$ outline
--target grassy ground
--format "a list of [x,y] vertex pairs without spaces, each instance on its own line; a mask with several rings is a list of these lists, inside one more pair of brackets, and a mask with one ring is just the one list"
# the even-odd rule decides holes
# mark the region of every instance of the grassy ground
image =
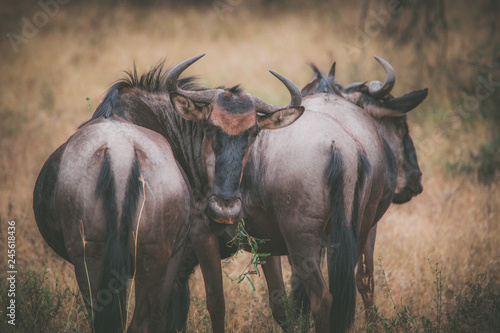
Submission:
[[[0,266],[6,263],[7,220],[17,221],[17,269],[25,275],[28,282],[43,280],[50,290],[59,290],[63,304],[54,316],[59,331],[87,331],[78,300],[64,289],[77,290],[72,268],[48,248],[37,230],[31,207],[33,186],[39,171],[47,157],[74,132],[77,126],[91,116],[86,97],[95,109],[107,88],[136,62],[139,71],[147,70],[164,57],[168,66],[205,51],[208,55],[188,71],[201,76],[201,83],[207,86],[242,84],[246,90],[270,103],[286,103],[287,95],[280,83],[266,71],[271,68],[289,77],[301,88],[310,80],[311,73],[306,63],[312,61],[325,70],[337,59],[337,78],[342,84],[383,78],[383,71],[371,57],[376,54],[392,63],[398,75],[395,95],[426,87],[430,88],[430,98],[410,116],[409,122],[424,175],[424,192],[408,204],[392,207],[380,223],[375,258],[380,258],[383,269],[378,265],[375,273],[376,303],[379,310],[376,330],[384,330],[384,322],[391,331],[404,330],[401,322],[390,321],[404,318],[407,331],[467,331],[468,324],[487,332],[493,327],[495,318],[487,315],[500,313],[498,301],[500,265],[500,191],[498,182],[481,186],[473,175],[452,175],[445,169],[448,163],[462,163],[492,136],[489,125],[477,121],[472,124],[448,110],[457,103],[449,99],[443,89],[424,75],[418,75],[411,48],[395,49],[394,43],[381,34],[372,34],[368,41],[360,43],[355,24],[359,17],[359,6],[355,4],[338,7],[325,4],[319,9],[302,6],[300,10],[271,8],[254,9],[240,1],[224,1],[207,5],[201,9],[194,8],[170,9],[165,7],[141,8],[118,4],[112,7],[77,4],[61,5],[56,13],[15,51],[7,37],[0,41],[0,235]],[[225,278],[227,330],[233,332],[276,332],[268,306],[264,278],[255,277],[255,292],[247,282],[237,283]],[[204,292],[201,274],[197,269],[191,281],[193,299],[189,319],[189,332],[209,331],[209,320],[204,307]],[[22,16],[30,22],[42,9],[35,3],[17,8],[6,7],[0,8],[2,36],[9,32],[23,36]],[[248,254],[240,254],[224,269],[234,277],[245,267],[249,259]],[[471,38],[450,39],[449,52],[455,53],[472,43]],[[355,331],[365,331],[365,323],[359,298]],[[52,291],[41,304],[57,304],[59,293]],[[28,279],[30,269],[40,273],[46,269],[42,277]],[[31,282],[27,287],[51,291]],[[460,329],[452,329],[454,318],[458,318]],[[6,301],[3,288],[0,301]],[[284,265],[287,278],[290,269]],[[0,312],[4,324],[3,305]],[[56,289],[56,278],[61,286]]]

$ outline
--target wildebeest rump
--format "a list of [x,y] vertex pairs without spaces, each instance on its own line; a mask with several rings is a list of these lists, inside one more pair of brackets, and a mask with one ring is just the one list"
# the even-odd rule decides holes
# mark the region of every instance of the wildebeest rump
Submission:
[[[136,310],[130,326],[130,331],[142,331],[156,327],[154,321],[160,321],[167,314],[160,311],[168,305],[160,306],[158,296],[163,295],[168,300],[176,268],[171,266],[179,265],[184,249],[182,238],[187,236],[190,201],[188,187],[165,138],[150,130],[128,123],[114,113],[112,103],[119,107],[110,97],[101,104],[100,108],[109,108],[110,112],[107,118],[101,117],[94,119],[81,128],[65,143],[52,154],[43,167],[35,185],[33,206],[38,227],[43,237],[56,253],[73,264],[78,284],[86,303],[94,332],[123,332],[127,308],[126,300],[127,282],[135,270]],[[173,295],[177,304],[170,304],[172,329],[182,329],[185,321],[181,315],[174,324],[175,311],[180,311],[188,305],[185,299],[186,291],[178,290],[181,294]],[[168,265],[172,270],[167,273]]]
[[[384,63],[388,73],[385,84],[378,83],[351,85],[345,88],[331,84],[322,84],[322,78],[308,85],[303,99],[304,115],[292,125],[282,130],[263,134],[256,141],[244,172],[243,184],[246,225],[251,235],[271,240],[259,247],[260,251],[277,255],[289,254],[292,266],[311,303],[311,308],[318,332],[345,331],[351,326],[354,318],[355,287],[354,266],[360,256],[356,281],[366,306],[373,306],[373,246],[376,223],[394,200],[402,202],[421,192],[420,173],[413,145],[409,136],[404,113],[417,106],[427,95],[427,90],[418,91],[396,99],[388,94],[394,83],[388,63]],[[263,267],[267,279],[274,316],[278,322],[284,322],[284,313],[276,294],[284,288],[278,258],[270,258]],[[321,239],[325,233],[329,241],[328,256],[329,292],[322,277],[319,263]],[[343,91],[348,100],[336,94]]]

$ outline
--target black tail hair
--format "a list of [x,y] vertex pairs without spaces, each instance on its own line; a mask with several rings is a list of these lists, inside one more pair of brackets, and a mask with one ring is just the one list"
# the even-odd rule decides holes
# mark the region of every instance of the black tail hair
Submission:
[[353,228],[348,224],[345,212],[343,188],[344,187],[343,166],[343,159],[341,154],[338,150],[334,150],[326,170],[327,184],[329,188],[330,202],[332,210],[331,241],[328,257],[329,263],[329,288],[333,298],[330,317],[331,321],[332,332],[346,332],[352,325],[354,321],[356,295],[354,271],[357,257],[357,242]]
[[140,172],[137,156],[134,160],[127,185],[120,223],[118,225],[118,209],[116,199],[114,176],[111,167],[111,161],[106,149],[97,183],[95,194],[97,198],[102,198],[102,205],[106,222],[106,239],[102,259],[99,287],[97,294],[97,304],[100,311],[96,310],[94,326],[96,333],[104,333],[123,332],[126,318],[126,302],[127,280],[130,274],[131,268],[129,253],[129,237],[138,203],[141,187],[139,178]]

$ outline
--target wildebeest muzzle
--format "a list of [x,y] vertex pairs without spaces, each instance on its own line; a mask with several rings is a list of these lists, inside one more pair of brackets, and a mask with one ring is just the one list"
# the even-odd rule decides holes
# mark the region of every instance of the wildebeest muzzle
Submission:
[[237,197],[230,199],[226,199],[218,195],[214,194],[209,197],[207,209],[207,213],[212,220],[219,223],[228,224],[233,224],[237,222],[241,219],[242,215],[242,203],[241,198]]

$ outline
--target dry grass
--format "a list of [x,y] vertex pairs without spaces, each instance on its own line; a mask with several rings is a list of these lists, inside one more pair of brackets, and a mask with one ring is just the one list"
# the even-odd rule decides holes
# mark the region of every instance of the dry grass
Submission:
[[[41,166],[51,153],[73,133],[78,125],[90,117],[85,98],[89,95],[94,109],[112,82],[121,76],[121,71],[131,69],[134,60],[141,72],[166,57],[168,66],[202,52],[209,54],[188,72],[200,75],[202,84],[209,86],[242,84],[247,91],[271,103],[285,103],[287,96],[281,85],[266,70],[271,68],[285,75],[302,87],[312,76],[306,62],[313,61],[326,70],[333,59],[337,60],[337,78],[343,83],[381,78],[384,73],[370,57],[377,54],[387,58],[399,74],[396,95],[423,87],[414,85],[411,78],[415,71],[410,65],[413,60],[410,48],[391,54],[392,42],[376,35],[360,53],[349,56],[343,48],[355,39],[355,22],[359,17],[357,5],[346,5],[341,9],[326,5],[320,10],[302,8],[299,12],[257,9],[233,1],[233,10],[221,16],[212,5],[200,10],[187,8],[174,10],[160,7],[153,10],[133,8],[121,5],[110,8],[80,4],[64,6],[17,54],[13,52],[7,39],[2,41],[0,52],[4,59],[0,63],[0,237],[5,240],[7,218],[17,220],[18,270],[47,268],[51,279],[56,278],[76,289],[72,267],[54,254],[45,244],[36,227],[31,207],[33,186]],[[375,257],[381,257],[396,304],[410,305],[413,314],[432,317],[435,296],[434,277],[427,261],[443,264],[444,306],[451,308],[467,282],[480,272],[496,282],[500,273],[500,218],[500,193],[498,183],[485,187],[478,184],[472,176],[450,177],[443,168],[446,161],[460,161],[489,137],[486,124],[464,132],[462,123],[450,131],[446,118],[437,121],[435,115],[451,104],[431,96],[420,108],[420,114],[409,119],[424,173],[424,193],[408,204],[392,207],[380,223]],[[225,278],[228,332],[266,332],[273,323],[267,301],[265,282],[262,277],[254,279],[256,292],[244,281],[240,285]],[[191,280],[193,300],[189,320],[190,331],[203,331],[210,321],[203,309],[204,290],[201,275],[198,269]],[[388,317],[394,311],[381,271],[376,267],[376,304]],[[225,270],[231,274],[242,270],[249,257],[241,253]],[[364,319],[359,306],[355,331],[363,331]],[[470,40],[450,41],[450,50],[458,50]],[[41,8],[35,6],[20,13],[29,18]],[[19,21],[17,25],[1,27],[20,34]],[[423,84],[433,91],[441,91],[425,78]],[[0,241],[0,253],[5,253],[4,241]],[[2,254],[0,263],[7,259]]]

